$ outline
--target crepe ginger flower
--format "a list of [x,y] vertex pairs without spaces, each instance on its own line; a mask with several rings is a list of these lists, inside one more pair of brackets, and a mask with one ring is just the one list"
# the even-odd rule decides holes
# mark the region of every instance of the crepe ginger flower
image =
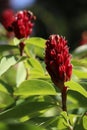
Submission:
[[51,35],[46,42],[45,58],[46,68],[48,72],[51,77],[52,80],[54,84],[60,88],[62,90],[64,86],[64,82],[69,81],[71,77],[72,73],[72,64],[70,63],[71,59],[71,55],[69,53],[69,49],[67,43],[67,41],[61,36],[57,35],[53,34],[55,35]]
[[19,39],[23,38],[27,38],[32,33],[32,29],[34,25],[33,22],[36,18],[31,11],[23,10],[25,11],[19,11],[16,13],[12,12],[14,11],[10,9],[6,9],[8,10],[3,11],[1,18],[1,20],[0,20],[2,24],[6,29],[9,33],[11,31],[15,34],[15,38],[16,37]]
[[12,24],[14,20],[14,11],[10,9],[7,9],[2,12],[0,21],[7,31],[11,32],[13,29],[12,28]]
[[33,25],[34,25],[32,21],[35,20],[36,17],[34,16],[32,12],[24,10],[25,11],[20,11],[16,13],[14,22],[12,24],[13,29],[16,37],[19,39],[23,38],[27,38],[32,32]]

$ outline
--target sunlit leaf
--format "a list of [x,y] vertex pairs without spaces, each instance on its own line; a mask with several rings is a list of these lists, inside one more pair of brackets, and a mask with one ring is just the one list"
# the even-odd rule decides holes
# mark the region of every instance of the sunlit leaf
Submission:
[[86,114],[83,118],[83,125],[84,129],[87,129],[87,116]]
[[0,129],[3,130],[17,130],[15,129],[19,130],[17,129],[22,130],[45,130],[45,129],[30,123],[31,122],[27,123],[23,124],[25,123],[20,123],[16,122],[18,123],[12,123],[10,120],[9,122],[11,123],[6,124],[8,123],[0,122]]
[[15,37],[13,40],[14,45],[18,45],[20,42],[20,40]]
[[79,70],[73,69],[73,74],[74,74],[79,78],[85,78],[86,80],[87,76],[87,72],[86,72]]
[[0,79],[0,91],[3,92],[8,93],[7,86],[8,88],[7,84],[3,83]]
[[33,116],[37,114],[36,113],[42,110],[49,108],[53,106],[53,104],[48,102],[34,102],[26,101],[22,103],[17,106],[14,107],[8,110],[1,113],[0,114],[0,120],[3,121],[1,120],[12,119],[19,118],[23,117],[27,115],[31,117],[32,117],[33,114]]
[[8,94],[4,92],[0,91],[0,108],[4,108],[9,106],[10,105],[14,103],[14,101],[12,97]]
[[45,47],[45,44],[46,40],[42,38],[38,37],[32,37],[34,38],[30,38],[26,40],[25,41],[26,44],[31,44],[38,47],[43,48]]
[[43,59],[44,57],[44,51],[46,40],[42,38],[37,37],[34,37],[30,38],[26,40],[25,41],[26,44],[25,49],[26,54],[30,57],[31,56],[35,57],[36,56],[37,56]]
[[8,70],[12,65],[16,64],[17,60],[16,62],[15,56],[14,58],[13,56],[9,58],[4,57],[1,59],[0,66],[0,76]]
[[20,85],[16,90],[14,94],[15,95],[24,96],[39,95],[56,95],[56,92],[53,86],[49,83],[45,81],[41,80],[28,80],[26,81],[25,81],[21,84]]
[[74,66],[79,66],[83,67],[81,66],[87,67],[87,58],[82,59],[84,58],[80,59],[76,58],[72,58],[72,61],[71,61]]
[[69,89],[75,91],[79,92],[81,94],[87,98],[87,91],[78,83],[73,81],[69,81],[65,83],[66,85],[66,87],[67,85]]
[[44,74],[44,71],[40,63],[37,59],[33,58],[29,58],[28,61],[28,63],[31,68],[29,69],[33,70],[31,69],[36,69],[43,74]]
[[25,80],[26,76],[26,70],[24,65],[23,62],[20,62],[17,67],[17,72],[16,83],[18,87],[19,85],[19,84],[23,82]]

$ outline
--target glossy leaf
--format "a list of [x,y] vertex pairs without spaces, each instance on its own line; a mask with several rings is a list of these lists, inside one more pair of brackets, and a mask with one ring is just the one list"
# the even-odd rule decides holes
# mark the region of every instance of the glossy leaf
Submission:
[[0,91],[0,108],[4,108],[9,106],[10,105],[14,103],[14,99],[8,94],[4,92]]
[[37,114],[36,113],[42,110],[49,108],[53,106],[53,104],[48,102],[31,102],[28,100],[29,101],[25,101],[17,106],[14,107],[8,110],[1,113],[0,114],[0,118],[1,122],[3,120],[11,119],[15,119],[23,117],[27,115],[31,117],[32,117],[33,114],[33,116]]
[[32,37],[34,38],[30,38],[26,40],[25,41],[26,44],[31,44],[38,47],[43,48],[45,47],[45,44],[46,40],[42,38],[36,37]]
[[5,85],[1,83],[1,80],[0,82],[0,91],[3,92],[8,93],[8,92],[5,86],[3,86]]
[[29,69],[28,68],[29,72],[29,79],[32,79],[45,77],[45,74],[42,66],[38,60],[34,58],[30,58],[27,60],[27,64]]
[[11,67],[4,73],[3,74],[1,77],[4,83],[5,85],[6,83],[5,87],[6,85],[11,93],[10,89],[11,90],[14,89],[12,88],[16,86],[16,77],[17,69],[17,65],[15,65]]
[[81,59],[76,58],[72,58],[72,61],[71,61],[74,66],[80,66],[83,67],[81,66],[87,67],[87,58]]
[[12,65],[16,64],[16,61],[15,57],[11,56],[13,57],[8,58],[4,57],[1,59],[0,66],[0,76],[8,70]]
[[20,42],[20,40],[15,37],[13,40],[13,44],[16,45],[18,45]]
[[17,68],[17,72],[16,83],[18,87],[19,85],[19,84],[23,82],[26,78],[26,70],[24,65],[23,62],[20,62],[17,67],[19,68]]
[[66,85],[66,87],[67,85],[69,89],[75,91],[79,92],[81,94],[87,98],[87,91],[78,83],[73,81],[69,81],[65,83]]
[[87,116],[86,114],[83,118],[83,125],[84,129],[87,129]]
[[0,54],[1,54],[5,51],[16,50],[14,49],[18,50],[18,47],[13,45],[0,45]]
[[16,90],[14,94],[15,95],[20,96],[24,96],[39,95],[56,95],[56,92],[53,86],[49,83],[45,81],[41,80],[29,80],[25,81],[21,84],[20,85]]
[[73,69],[73,74],[74,74],[79,78],[85,78],[86,80],[87,76],[87,72],[86,72],[79,70]]
[[2,122],[0,122],[0,129],[3,130],[19,130],[17,129],[22,130],[44,130],[46,129],[42,128],[30,123],[24,123],[26,124],[22,123],[7,123],[9,124]]
[[44,71],[40,63],[37,59],[33,58],[29,58],[28,61],[28,63],[31,68],[29,69],[37,69],[37,71],[42,72],[40,73],[44,74]]
[[37,56],[41,58],[42,59],[44,59],[44,51],[46,40],[42,38],[37,37],[34,37],[30,38],[26,40],[25,41],[26,44],[25,49],[26,54],[30,57],[30,56],[34,57]]
[[[87,98],[80,93],[76,91],[68,90],[68,96],[67,99],[68,99],[67,108],[68,108],[68,110],[73,110],[73,109],[77,109],[77,111],[79,111],[80,112],[80,109],[78,109],[78,106],[79,108],[81,107],[81,108],[83,108],[83,112],[84,112],[84,108],[86,108],[87,107],[86,102],[87,102]],[[73,104],[74,104],[74,105]],[[82,110],[82,109],[81,110]]]

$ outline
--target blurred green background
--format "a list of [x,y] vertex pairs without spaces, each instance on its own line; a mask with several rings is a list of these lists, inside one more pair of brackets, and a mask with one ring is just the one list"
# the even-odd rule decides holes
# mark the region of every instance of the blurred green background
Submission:
[[15,11],[23,9],[29,9],[34,12],[34,13],[37,17],[37,21],[36,19],[34,30],[32,35],[35,36],[42,37],[47,39],[50,34],[54,34],[57,33],[57,34],[65,36],[68,40],[69,45],[72,51],[78,45],[81,39],[81,35],[83,31],[87,31],[87,0],[19,0],[21,1],[15,0],[0,0],[0,14],[4,9],[9,8],[11,8],[15,10]]

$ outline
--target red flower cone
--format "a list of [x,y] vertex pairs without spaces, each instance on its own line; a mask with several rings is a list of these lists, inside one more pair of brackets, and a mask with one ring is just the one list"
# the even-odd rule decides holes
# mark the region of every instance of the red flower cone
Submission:
[[70,80],[72,72],[72,66],[70,62],[71,58],[71,55],[69,53],[69,49],[67,45],[67,41],[65,40],[66,39],[58,35],[51,35],[47,41],[46,44],[45,58],[46,68],[51,77],[51,78],[55,85],[59,84],[63,83],[62,84],[67,81]]
[[14,20],[14,11],[10,9],[7,9],[3,11],[1,16],[1,20],[0,21],[7,31],[11,32],[12,30],[13,32],[12,25],[12,24]]
[[33,24],[32,20],[36,19],[35,18],[35,17],[32,12],[24,10],[25,11],[20,11],[15,15],[15,19],[12,25],[15,35],[18,39],[25,38],[27,38],[32,32]]
[[71,77],[72,71],[72,64],[70,63],[71,57],[71,55],[69,53],[69,49],[67,45],[67,41],[62,36],[56,35],[51,35],[48,39],[46,43],[45,58],[46,68],[49,74],[50,75],[53,82],[58,88],[60,88],[62,96],[62,108],[65,112],[67,110],[66,105],[66,96],[67,88],[68,87],[64,86],[64,82],[69,81]]

